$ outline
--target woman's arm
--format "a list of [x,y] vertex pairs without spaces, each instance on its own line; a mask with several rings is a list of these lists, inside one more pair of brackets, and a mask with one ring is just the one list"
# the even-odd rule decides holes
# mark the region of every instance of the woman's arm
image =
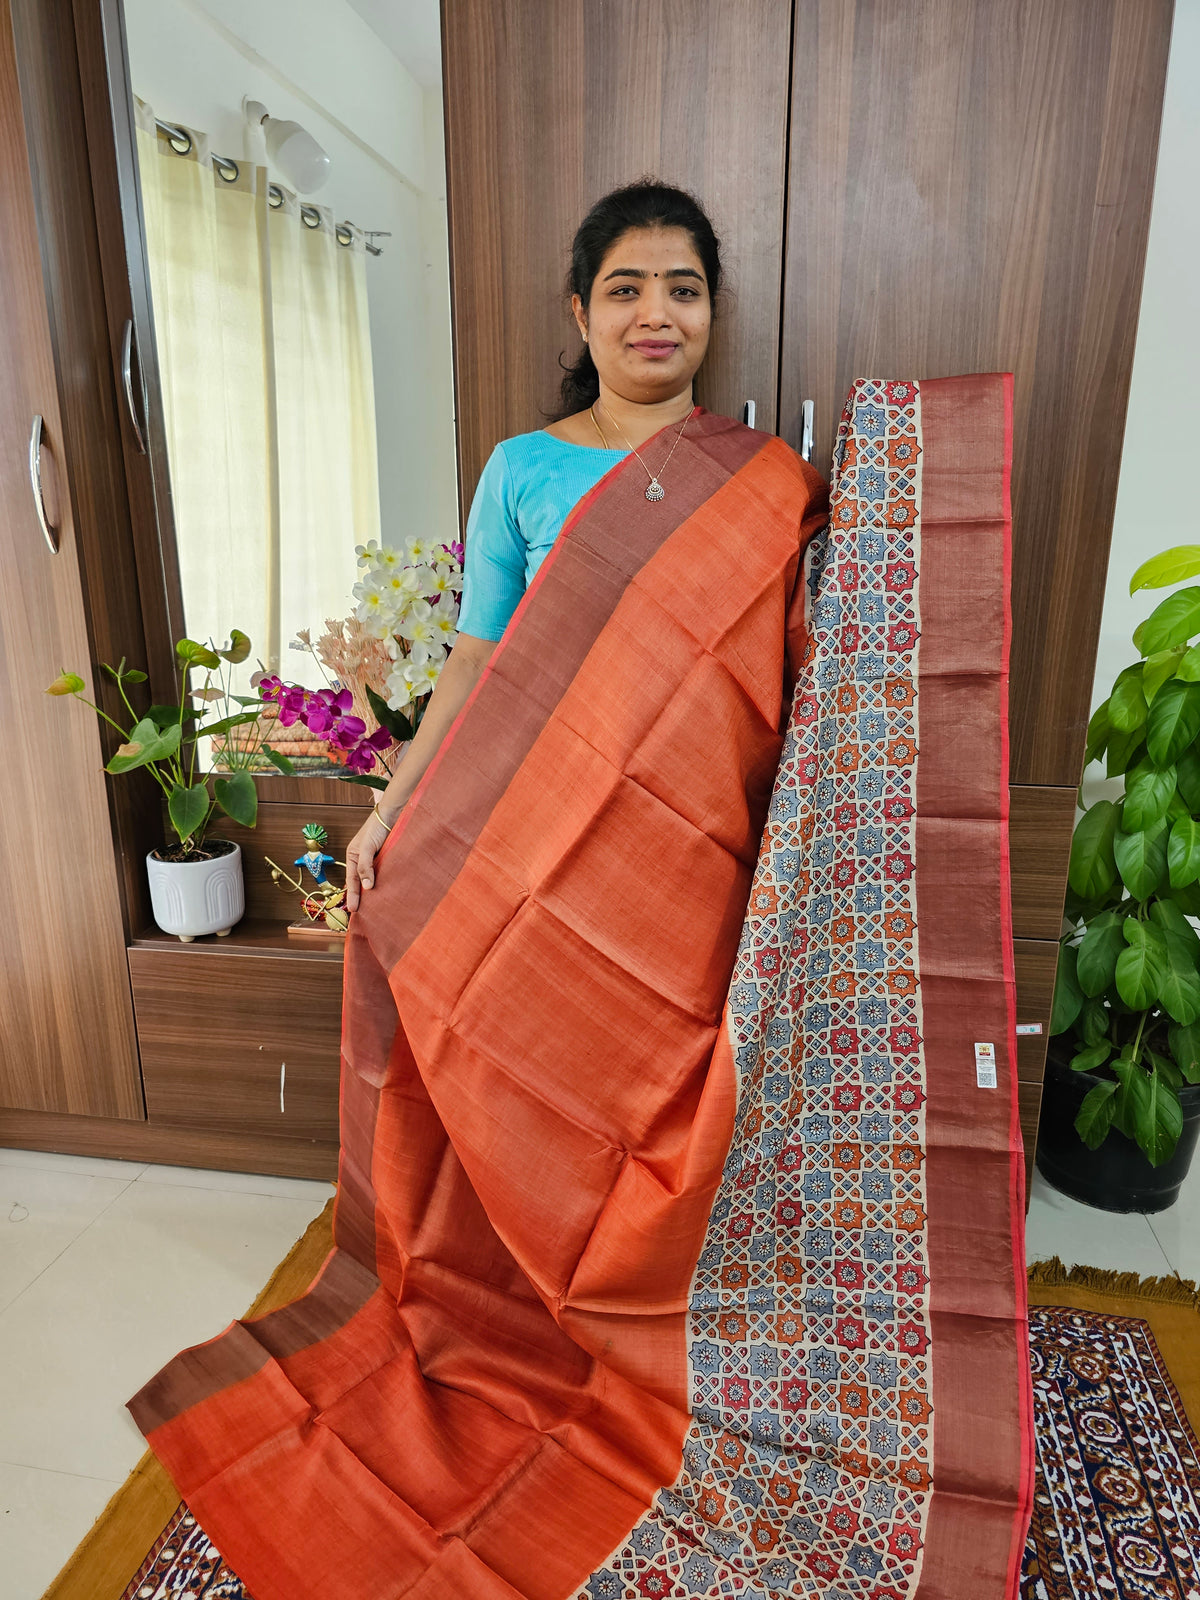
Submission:
[[496,648],[496,641],[460,633],[436,683],[420,726],[404,754],[386,789],[380,793],[377,803],[379,818],[373,812],[351,841],[347,853],[347,904],[352,912],[360,905],[360,891],[374,886],[374,860],[391,827],[414,792]]

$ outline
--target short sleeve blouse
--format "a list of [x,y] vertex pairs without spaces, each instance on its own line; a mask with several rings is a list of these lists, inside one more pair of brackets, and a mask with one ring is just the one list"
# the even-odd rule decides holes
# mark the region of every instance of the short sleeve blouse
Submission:
[[557,538],[572,508],[628,453],[624,450],[594,448],[563,441],[542,430],[503,440],[490,457],[479,480],[467,524],[463,593],[458,630],[481,639],[499,640],[536,571]]

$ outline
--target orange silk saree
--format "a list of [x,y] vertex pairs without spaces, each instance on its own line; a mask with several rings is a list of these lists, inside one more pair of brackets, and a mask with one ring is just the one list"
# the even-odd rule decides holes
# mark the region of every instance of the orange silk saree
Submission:
[[347,941],[341,1163],[332,1255],[302,1300],[178,1356],[130,1405],[193,1512],[256,1600],[611,1600],[808,1595],[848,1600],[1000,1600],[1014,1593],[1031,1489],[1031,1459],[1005,827],[1009,378],[856,384],[839,429],[831,511],[819,478],[781,442],[701,411],[687,428],[666,499],[647,503],[635,461],[618,466],[576,508],[389,842]]

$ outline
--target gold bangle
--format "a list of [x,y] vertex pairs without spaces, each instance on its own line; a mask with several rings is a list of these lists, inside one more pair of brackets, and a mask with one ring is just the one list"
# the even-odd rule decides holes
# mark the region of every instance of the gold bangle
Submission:
[[386,831],[390,833],[391,829],[394,824],[387,823],[380,812],[377,804],[373,806],[373,816],[384,826]]

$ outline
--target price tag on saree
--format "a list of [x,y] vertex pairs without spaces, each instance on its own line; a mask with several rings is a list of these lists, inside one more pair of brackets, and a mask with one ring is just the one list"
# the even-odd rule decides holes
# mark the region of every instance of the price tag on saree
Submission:
[[977,1087],[993,1089],[997,1087],[995,1048],[994,1043],[982,1043],[976,1042],[974,1046],[977,1083]]

